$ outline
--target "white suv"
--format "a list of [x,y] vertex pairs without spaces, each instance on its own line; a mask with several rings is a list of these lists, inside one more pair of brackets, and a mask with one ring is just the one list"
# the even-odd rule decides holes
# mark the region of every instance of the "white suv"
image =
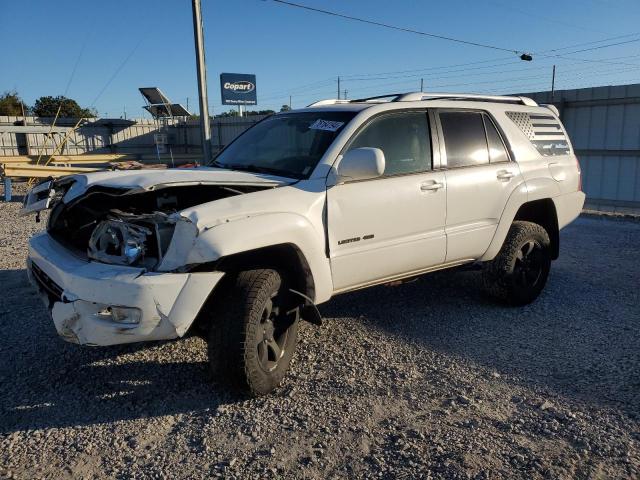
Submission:
[[39,185],[25,199],[25,212],[51,208],[47,231],[31,238],[27,271],[49,306],[58,333],[66,340],[87,345],[107,345],[182,337],[190,328],[207,333],[210,365],[216,373],[257,395],[269,392],[281,382],[296,346],[299,319],[321,323],[316,306],[337,294],[473,262],[483,266],[483,282],[490,295],[517,306],[532,302],[544,288],[552,260],[559,256],[559,230],[578,216],[584,203],[578,162],[554,106],[539,106],[529,98],[450,94],[412,93],[349,101],[326,100],[302,109],[273,115],[253,126],[224,149],[208,167],[110,172],[76,175]]

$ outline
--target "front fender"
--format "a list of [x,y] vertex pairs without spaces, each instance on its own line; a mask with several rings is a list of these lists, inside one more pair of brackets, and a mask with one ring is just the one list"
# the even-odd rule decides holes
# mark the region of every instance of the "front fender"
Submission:
[[329,299],[333,290],[330,267],[324,251],[324,233],[318,230],[303,216],[292,213],[267,213],[239,218],[208,228],[195,237],[187,258],[184,264],[197,264],[209,262],[231,255],[261,248],[283,244],[293,244],[299,249],[306,259],[313,276],[316,296],[314,303],[320,303]]

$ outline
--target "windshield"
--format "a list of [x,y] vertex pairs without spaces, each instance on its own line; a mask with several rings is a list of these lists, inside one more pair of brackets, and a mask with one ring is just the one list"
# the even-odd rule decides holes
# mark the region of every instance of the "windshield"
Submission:
[[217,156],[212,165],[217,167],[266,173],[302,179],[308,177],[335,138],[349,121],[355,116],[356,112],[337,112],[317,111],[274,115],[260,122],[245,132],[229,145]]

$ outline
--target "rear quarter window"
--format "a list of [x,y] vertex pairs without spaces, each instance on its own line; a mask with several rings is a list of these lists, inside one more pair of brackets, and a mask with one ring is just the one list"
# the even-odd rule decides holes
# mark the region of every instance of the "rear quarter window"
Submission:
[[569,143],[560,123],[553,115],[542,113],[514,112],[506,112],[507,117],[516,124],[525,135],[540,154],[544,156],[550,156],[565,155],[570,153]]

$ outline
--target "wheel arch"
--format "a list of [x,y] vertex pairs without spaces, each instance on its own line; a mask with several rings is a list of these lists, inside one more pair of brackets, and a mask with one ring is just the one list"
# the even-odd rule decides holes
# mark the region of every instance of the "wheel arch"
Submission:
[[205,330],[209,319],[205,311],[208,307],[212,309],[214,304],[225,301],[230,283],[234,281],[234,274],[245,270],[258,269],[272,269],[284,274],[290,282],[290,288],[302,293],[311,299],[315,298],[316,290],[316,285],[312,271],[306,258],[298,246],[291,243],[284,243],[252,249],[227,255],[214,261],[199,265],[192,271],[213,271],[224,272],[224,276],[220,282],[213,287],[203,307],[193,323],[201,332]]
[[275,245],[267,246],[232,254],[222,257],[215,262],[215,269],[226,273],[230,273],[253,268],[270,268],[284,273],[291,282],[291,287],[311,298],[315,298],[316,288],[313,273],[305,256],[298,246],[292,243],[284,243]]
[[516,221],[528,221],[540,225],[547,231],[551,244],[551,258],[554,260],[559,257],[559,231],[557,211],[553,200],[549,198],[545,198],[528,202],[522,205],[518,210],[513,220]]
[[555,204],[551,198],[541,198],[534,200],[526,201],[519,204],[512,201],[505,209],[495,235],[489,247],[485,253],[480,259],[482,261],[490,261],[498,254],[507,236],[509,229],[514,221],[518,220],[523,221],[529,221],[541,225],[547,232],[550,238],[552,252],[552,259],[557,259],[559,255],[559,232],[558,217]]

